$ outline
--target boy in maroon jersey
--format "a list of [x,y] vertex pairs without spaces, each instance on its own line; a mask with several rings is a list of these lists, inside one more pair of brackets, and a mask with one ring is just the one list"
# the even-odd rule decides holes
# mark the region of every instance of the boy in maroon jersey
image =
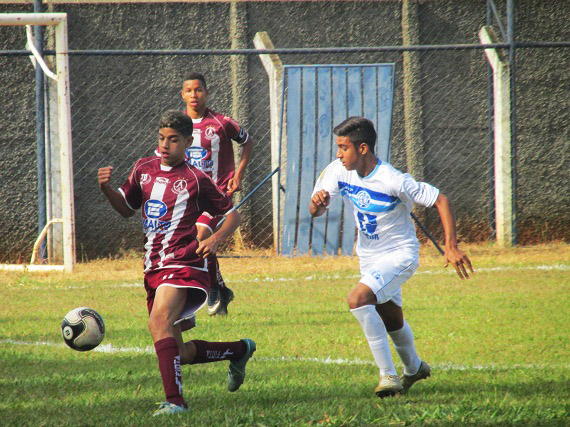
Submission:
[[[221,191],[229,196],[242,189],[241,184],[246,168],[250,158],[253,145],[253,139],[240,125],[231,118],[213,111],[207,107],[208,90],[205,78],[202,74],[192,72],[185,75],[181,95],[186,104],[186,113],[192,118],[194,126],[192,146],[187,149],[187,156],[190,163],[209,175],[218,186]],[[213,315],[217,314],[226,315],[229,302],[234,298],[234,294],[225,284],[221,275],[217,258],[214,253],[208,260],[210,279],[210,291],[208,305],[208,314]],[[198,219],[198,238],[203,239],[212,234],[221,218],[208,212]],[[235,166],[232,140],[236,142],[241,148],[241,155],[237,170]]]
[[125,183],[117,191],[110,187],[110,183],[113,167],[100,168],[98,172],[99,185],[112,207],[124,217],[131,217],[137,209],[142,208],[142,223],[145,234],[144,280],[149,314],[149,327],[157,354],[166,398],[154,415],[182,413],[189,409],[183,397],[180,365],[206,363],[230,359],[228,375],[228,389],[235,392],[244,381],[246,364],[256,349],[255,341],[248,339],[232,342],[183,341],[182,331],[192,327],[195,314],[207,301],[209,282],[206,258],[216,253],[219,244],[236,230],[242,219],[237,211],[230,212],[221,228],[200,242],[197,238],[196,220],[205,211],[215,215],[223,215],[232,209],[232,200],[221,192],[209,176],[185,162],[185,151],[192,142],[192,120],[184,113],[177,111],[168,111],[161,117],[159,125],[158,151],[160,155],[138,160]]

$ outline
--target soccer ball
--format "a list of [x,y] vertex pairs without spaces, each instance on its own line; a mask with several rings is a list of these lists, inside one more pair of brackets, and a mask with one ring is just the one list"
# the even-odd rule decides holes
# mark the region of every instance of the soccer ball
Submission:
[[79,307],[67,313],[62,322],[61,327],[62,336],[66,344],[73,349],[79,351],[86,351],[91,350],[99,345],[103,340],[105,333],[105,327],[103,319],[95,310],[85,307]]

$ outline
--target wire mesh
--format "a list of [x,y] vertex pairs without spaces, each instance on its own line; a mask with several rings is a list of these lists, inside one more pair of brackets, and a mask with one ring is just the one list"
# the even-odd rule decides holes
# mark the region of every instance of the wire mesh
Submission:
[[[487,21],[486,2],[387,2],[365,1],[320,2],[242,2],[234,3],[52,4],[51,11],[69,13],[69,32],[76,222],[78,259],[84,260],[141,248],[140,220],[133,218],[125,220],[114,214],[97,187],[96,168],[110,164],[115,167],[114,184],[120,186],[137,158],[152,154],[156,142],[156,124],[162,111],[185,108],[179,94],[184,73],[191,70],[205,73],[210,90],[209,107],[234,117],[255,138],[255,148],[239,200],[271,172],[271,146],[269,80],[257,54],[230,55],[220,52],[210,55],[120,55],[79,54],[78,50],[127,49],[254,49],[253,39],[259,31],[267,32],[275,48],[312,48],[311,53],[279,55],[283,65],[394,63],[396,68],[392,127],[391,164],[439,187],[455,204],[460,238],[471,242],[493,238],[493,188],[488,66],[483,50],[465,49],[459,45],[479,43],[477,32]],[[555,228],[562,239],[568,238],[567,200],[553,170],[568,171],[568,47],[553,49],[518,49],[519,184],[516,191],[521,242],[555,238]],[[0,212],[24,212],[16,227],[23,228],[0,249],[4,259],[24,256],[37,234],[35,184],[34,75],[28,58],[1,55],[3,87],[0,97],[3,110],[1,143],[3,182],[18,182],[18,186],[3,186]],[[564,41],[569,39],[560,24],[560,7],[547,2],[530,2],[519,6],[516,24],[518,41]],[[240,208],[244,219],[240,232],[246,247],[271,248],[274,243],[271,180]],[[456,49],[445,50],[324,52],[318,49],[453,44]],[[536,227],[545,218],[536,197],[544,179],[554,189],[547,192],[553,214],[550,229],[536,238]],[[24,49],[23,31],[17,37],[0,28],[0,49]],[[433,210],[417,211],[421,219],[438,238],[442,238],[438,215]],[[490,17],[498,35],[506,26],[504,2],[493,2],[498,13]],[[10,142],[15,136],[26,142],[13,151],[14,160],[9,162]],[[13,225],[5,214],[1,215],[6,227]],[[14,11],[14,7],[1,6],[0,11]],[[553,148],[563,155],[553,157]],[[545,167],[534,168],[540,160]]]

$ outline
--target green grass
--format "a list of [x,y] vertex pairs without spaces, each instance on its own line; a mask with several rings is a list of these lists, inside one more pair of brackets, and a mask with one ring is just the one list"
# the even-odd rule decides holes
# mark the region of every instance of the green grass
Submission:
[[[299,425],[339,426],[428,424],[437,425],[569,425],[570,377],[568,320],[570,312],[570,247],[562,244],[505,250],[484,246],[467,247],[478,273],[466,282],[441,267],[441,259],[429,248],[423,249],[420,271],[404,287],[404,312],[415,333],[418,352],[433,366],[432,377],[418,384],[404,397],[380,400],[372,394],[379,378],[360,327],[346,307],[346,294],[359,278],[356,258],[246,258],[221,260],[223,274],[236,294],[227,318],[209,318],[204,311],[198,314],[198,326],[185,339],[230,340],[248,336],[257,342],[258,349],[248,366],[246,381],[237,393],[229,393],[225,387],[227,362],[183,367],[184,391],[192,411],[187,415],[157,419],[150,416],[163,395],[156,359],[146,325],[147,315],[143,288],[132,284],[142,283],[140,259],[111,260],[80,264],[73,275],[56,274],[4,273],[0,276],[0,419],[2,425],[174,425],[178,426]],[[58,325],[67,311],[83,304],[94,308],[104,316],[108,332],[102,345],[95,351],[81,353],[70,350],[62,342]]]

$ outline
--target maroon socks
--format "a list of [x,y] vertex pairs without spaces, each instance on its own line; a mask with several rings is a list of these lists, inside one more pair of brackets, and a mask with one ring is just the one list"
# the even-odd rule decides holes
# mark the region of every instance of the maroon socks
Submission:
[[224,360],[239,360],[245,355],[246,349],[245,343],[241,341],[231,342],[211,342],[199,340],[192,340],[196,348],[196,354],[194,359],[191,364],[209,363]]
[[158,358],[160,371],[167,401],[177,405],[186,405],[182,394],[182,381],[179,350],[176,342],[174,338],[170,337],[158,341],[154,344]]

